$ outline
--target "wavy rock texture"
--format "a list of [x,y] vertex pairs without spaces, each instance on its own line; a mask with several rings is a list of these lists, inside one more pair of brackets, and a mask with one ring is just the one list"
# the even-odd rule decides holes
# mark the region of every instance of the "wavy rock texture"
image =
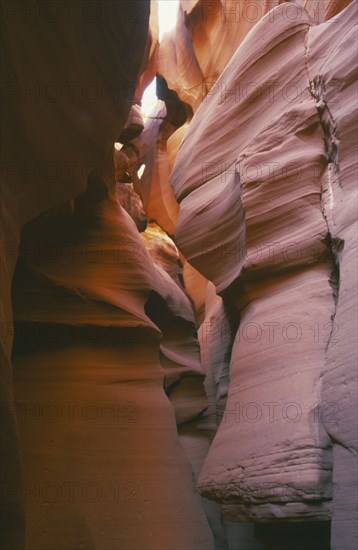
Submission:
[[145,211],[143,207],[140,179],[138,175],[139,152],[137,148],[131,143],[131,139],[137,137],[142,131],[144,127],[144,123],[135,106],[135,110],[132,108],[122,133],[128,141],[121,146],[116,142],[113,156],[117,198],[120,204],[135,222],[137,227],[140,232],[145,231],[148,219]]
[[[340,300],[342,284],[337,288],[337,266],[344,251],[340,234],[353,234],[353,217],[343,213],[344,225],[332,227],[327,205],[337,202],[344,191],[338,185],[338,152],[342,146],[347,181],[345,198],[353,208],[352,141],[340,144],[342,124],[342,139],[350,140],[354,126],[351,99],[354,79],[351,50],[355,45],[352,36],[355,21],[353,4],[332,20],[315,27],[308,14],[296,5],[297,17],[289,20],[285,6],[278,7],[263,18],[246,37],[196,112],[179,150],[170,180],[181,208],[174,238],[184,255],[240,313],[240,324],[232,351],[228,400],[224,416],[200,474],[199,484],[202,494],[224,503],[227,515],[237,520],[324,520],[330,518],[332,493],[334,506],[333,543],[343,536],[336,522],[344,526],[345,509],[344,498],[353,501],[352,489],[345,488],[343,469],[355,455],[348,412],[340,424],[341,443],[327,423],[327,407],[337,406],[333,380],[341,380],[345,411],[354,404],[353,389],[346,394],[344,379],[352,376],[353,323],[349,323],[346,351],[333,347],[337,313],[348,309]],[[334,448],[333,459],[339,453],[347,453],[341,464],[334,462],[334,477],[344,493],[340,495],[332,490],[332,444]],[[346,263],[353,260],[354,244],[349,245]],[[351,547],[354,536],[351,531],[343,540]],[[346,276],[346,288],[352,288],[352,276]],[[328,98],[333,99],[336,116],[330,110]],[[210,365],[208,385],[216,370]],[[344,433],[350,438],[349,449],[345,448]],[[332,41],[332,28],[338,29]]]
[[310,30],[307,42],[307,68],[313,94],[321,117],[329,163],[323,178],[322,207],[327,224],[338,277],[333,329],[328,343],[326,368],[322,376],[323,423],[333,442],[333,479],[336,489],[333,500],[334,512],[333,517],[332,548],[353,548],[358,537],[355,515],[355,509],[358,498],[357,491],[357,452],[358,448],[357,431],[358,390],[356,373],[352,367],[357,356],[357,275],[352,266],[357,265],[357,167],[356,163],[357,137],[356,123],[357,105],[354,99],[357,92],[357,69],[351,62],[357,49],[357,37],[354,25],[354,5],[331,22],[335,29],[335,41],[329,40],[327,34],[330,28],[330,22]]
[[[159,49],[158,72],[165,77],[170,88],[178,93],[181,99],[190,104],[195,112],[206,95],[210,92],[233,55],[251,29],[271,10],[279,4],[283,4],[284,16],[289,21],[296,20],[301,8],[283,0],[180,0],[180,8],[175,32],[166,34]],[[348,5],[350,0],[298,0],[297,4],[305,8],[314,22],[319,23],[332,17]]]
[[[146,314],[158,315],[158,309],[151,310],[150,293],[161,296],[167,315],[158,319],[166,324],[161,344],[163,368],[174,368],[177,375],[195,376],[201,384],[191,385],[191,394],[187,391],[175,396],[174,407],[178,423],[194,417],[203,397],[191,397],[196,387],[203,388],[198,345],[193,337],[193,315],[187,298],[165,271],[151,261],[132,221],[113,197],[105,197],[105,190],[97,183],[75,201],[74,210],[65,216],[43,217],[27,226],[23,234],[21,254],[14,285],[15,346],[13,356],[20,435],[24,463],[27,522],[26,549],[74,548],[80,539],[85,548],[193,548],[211,548],[211,535],[191,480],[191,472],[176,434],[173,410],[163,390],[163,376],[159,361],[160,331]],[[33,256],[30,251],[39,246],[39,256]]]
[[192,117],[192,110],[190,105],[180,100],[176,92],[169,88],[165,79],[158,74],[157,79],[157,95],[159,100],[155,109],[147,121],[143,132],[132,144],[139,149],[139,164],[143,163],[145,168],[143,173],[139,192],[148,215],[158,223],[167,234],[173,235],[178,213],[178,205],[175,199],[173,191],[169,184],[169,176],[171,168],[170,159],[171,155],[168,150],[167,145],[168,139]]
[[175,127],[169,122],[165,120],[167,112],[164,102],[160,101],[157,109],[152,116],[145,124],[144,132],[133,142],[139,150],[139,163],[146,165],[140,183],[140,191],[142,198],[144,207],[150,218],[156,221],[168,234],[173,235],[175,228],[175,224],[178,210],[178,206],[172,189],[169,184],[169,180],[170,168],[166,144],[168,138],[175,131]]
[[[145,304],[154,292],[168,300],[169,319],[162,356],[179,372],[179,383],[183,371],[196,378],[199,397],[189,398],[189,415],[185,409],[186,396],[175,396],[177,416],[185,421],[196,415],[203,378],[188,299],[164,271],[151,261],[132,221],[108,191],[114,192],[112,154],[114,141],[131,142],[144,127],[133,93],[140,95],[156,66],[156,27],[153,12],[147,39],[149,1],[120,10],[115,1],[101,5],[95,15],[87,13],[84,2],[65,15],[63,5],[50,5],[64,16],[50,28],[43,13],[28,15],[26,2],[15,2],[6,14],[8,21],[4,38],[7,86],[5,132],[8,148],[3,156],[7,170],[2,180],[5,232],[4,299],[6,335],[4,353],[10,358],[13,329],[10,291],[21,227],[46,210],[37,221],[30,221],[22,231],[20,258],[13,286],[13,305],[16,322],[13,352],[16,401],[15,411],[10,364],[2,365],[2,416],[6,440],[2,518],[6,526],[1,535],[4,548],[86,548],[204,548],[212,548],[212,537],[176,431],[175,412],[163,389],[164,372],[160,364],[161,332],[145,313]],[[116,163],[117,195],[141,230],[145,221],[141,207],[136,150],[128,145]],[[178,339],[172,328],[178,318],[184,329]],[[22,50],[25,41],[30,45],[25,63]],[[23,538],[24,508],[26,512],[26,542]],[[175,469],[174,486],[167,476]],[[63,82],[75,85],[64,91]],[[25,484],[21,487],[21,462]],[[53,101],[46,94],[59,93]],[[74,200],[88,184],[87,192]],[[17,437],[17,422],[19,426],[20,452]],[[59,83],[49,91],[48,83]]]
[[[1,180],[2,202],[1,229],[4,246],[1,265],[1,312],[6,333],[1,341],[1,398],[3,414],[2,435],[7,444],[1,448],[2,476],[12,489],[4,498],[1,513],[1,541],[5,548],[22,548],[24,535],[24,505],[21,486],[21,459],[14,407],[11,364],[12,328],[11,283],[17,257],[20,230],[23,225],[43,212],[67,202],[86,189],[87,175],[94,170],[105,176],[112,173],[112,148],[126,121],[141,67],[146,64],[145,53],[149,13],[149,1],[141,2],[134,19],[132,6],[128,3],[125,10],[119,10],[117,1],[108,1],[95,13],[83,2],[68,4],[57,1],[31,2],[17,0],[1,5],[2,85],[3,116],[2,123],[2,163]],[[115,50],[119,56],[111,55]],[[131,57],[124,55],[130,51]]]

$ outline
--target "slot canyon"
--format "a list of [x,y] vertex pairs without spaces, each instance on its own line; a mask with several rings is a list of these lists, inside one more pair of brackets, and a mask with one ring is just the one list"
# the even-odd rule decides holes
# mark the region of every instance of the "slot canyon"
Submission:
[[11,550],[356,550],[358,542],[357,517],[357,332],[357,0],[2,0],[1,5],[1,466],[1,549]]

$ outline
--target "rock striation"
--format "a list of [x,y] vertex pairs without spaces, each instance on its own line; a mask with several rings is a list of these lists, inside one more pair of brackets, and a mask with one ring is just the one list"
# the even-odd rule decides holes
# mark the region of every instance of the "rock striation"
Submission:
[[[193,319],[187,298],[162,267],[152,262],[132,221],[113,196],[107,195],[105,188],[97,182],[75,200],[73,209],[51,216],[42,216],[25,227],[22,236],[22,248],[14,279],[15,340],[13,354],[15,392],[24,469],[27,529],[26,549],[72,548],[81,540],[85,548],[201,548],[211,548],[211,534],[191,481],[191,473],[176,432],[174,411],[163,390],[163,370],[175,372],[165,377],[165,386],[177,382],[174,405],[177,422],[184,422],[197,414],[197,402],[202,403],[202,396],[195,397],[197,383],[193,385],[191,400],[181,387],[181,376],[193,376],[201,383],[203,376],[199,360],[199,347],[193,336]],[[59,256],[33,256],[29,253],[39,242],[46,251],[57,251]],[[163,314],[153,304],[153,293],[161,301]],[[161,318],[165,324],[162,342],[160,336]],[[158,528],[161,532],[160,541],[155,540]]]
[[[136,148],[128,144],[143,130],[142,116],[134,103],[155,67],[156,38],[153,11],[148,35],[149,2],[139,2],[133,18],[133,5],[119,11],[119,2],[93,3],[94,13],[82,1],[67,12],[62,4],[44,2],[29,14],[27,3],[18,1],[4,15],[5,26],[3,37],[6,88],[5,147],[3,154],[2,190],[3,208],[2,306],[4,333],[2,340],[2,433],[7,445],[2,447],[2,547],[11,549],[88,548],[212,548],[212,537],[177,433],[175,412],[163,388],[164,374],[160,359],[175,372],[174,379],[180,384],[183,372],[202,382],[203,377],[193,323],[194,318],[188,298],[160,265],[152,261],[138,233],[146,223],[140,195]],[[153,293],[165,303],[168,329],[161,349],[161,331],[145,311]],[[121,155],[116,154],[113,170],[113,145],[121,139],[126,146]],[[174,318],[183,324],[182,335],[177,338],[170,326]],[[191,419],[192,414],[182,413],[181,397],[177,396],[178,421]],[[50,26],[46,9],[56,9],[61,16]],[[73,97],[62,94],[64,82],[74,83]],[[30,46],[26,62],[23,50],[26,39]],[[118,201],[128,208],[128,215]],[[58,97],[47,96],[58,91]]]
[[[352,529],[344,534],[346,502],[353,502],[356,490],[347,486],[348,471],[356,460],[357,441],[350,435],[356,420],[352,417],[356,396],[356,377],[352,360],[356,350],[354,310],[355,283],[344,266],[353,265],[356,246],[348,237],[356,232],[356,216],[350,214],[356,206],[356,188],[352,153],[356,145],[351,133],[354,127],[353,88],[356,76],[352,53],[355,8],[352,4],[326,23],[323,16],[314,21],[305,10],[295,4],[296,17],[289,20],[285,4],[274,8],[250,30],[197,110],[179,150],[170,179],[180,206],[174,241],[191,264],[213,283],[221,297],[235,306],[240,322],[231,351],[230,380],[227,404],[221,423],[201,470],[199,487],[202,494],[223,504],[226,515],[237,521],[279,521],[328,520],[333,515],[332,547],[339,549],[343,539],[347,548],[353,548],[355,535]],[[217,359],[212,358],[207,368],[207,383],[218,391],[221,385],[209,382],[215,377]],[[222,321],[218,320],[215,330],[223,346]],[[202,339],[202,356],[208,354],[208,339]],[[337,332],[343,325],[345,334],[341,339]],[[346,211],[343,205],[347,199],[352,207]],[[209,326],[204,323],[200,331],[206,334]],[[346,238],[351,243],[345,256]],[[337,400],[338,380],[342,393]],[[352,312],[348,314],[348,295]],[[347,313],[344,321],[336,317]]]

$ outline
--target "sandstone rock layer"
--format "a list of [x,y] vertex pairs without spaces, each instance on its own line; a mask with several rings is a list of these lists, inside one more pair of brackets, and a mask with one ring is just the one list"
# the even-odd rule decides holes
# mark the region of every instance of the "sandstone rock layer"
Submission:
[[[354,281],[344,266],[353,260],[355,245],[351,240],[346,257],[344,241],[354,232],[356,189],[352,162],[354,114],[350,100],[356,75],[353,60],[354,7],[353,3],[329,21],[316,26],[308,13],[296,4],[296,18],[288,19],[285,5],[277,7],[259,21],[246,36],[222,73],[197,110],[179,150],[170,180],[180,206],[175,238],[179,248],[196,269],[215,284],[218,293],[237,308],[240,319],[231,354],[229,394],[224,416],[200,474],[199,485],[202,494],[223,503],[227,514],[237,520],[327,520],[332,515],[331,498],[337,517],[344,518],[342,499],[334,489],[334,479],[339,478],[343,488],[342,467],[334,461],[337,446],[345,433],[350,442],[347,451],[347,461],[355,455],[356,443],[348,434],[352,425],[346,407],[354,406],[355,389],[352,359],[354,322],[350,321],[345,300]],[[327,424],[341,402],[347,414],[341,416],[339,435],[333,435],[336,424]],[[348,331],[342,340],[337,335],[337,316],[345,311]],[[341,384],[342,398],[338,399],[333,379]],[[345,391],[345,376],[351,379],[350,390]],[[223,323],[218,323],[215,329],[219,340]],[[345,488],[345,493],[350,503],[352,489]],[[342,535],[340,530],[332,539],[337,541]],[[341,348],[346,337],[351,343]],[[346,211],[343,205],[347,199],[350,205]],[[348,548],[354,540],[346,538]]]

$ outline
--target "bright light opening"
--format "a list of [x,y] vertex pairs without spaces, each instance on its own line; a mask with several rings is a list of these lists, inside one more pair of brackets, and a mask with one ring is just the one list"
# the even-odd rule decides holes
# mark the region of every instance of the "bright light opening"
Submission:
[[156,93],[156,78],[154,78],[150,85],[146,88],[143,94],[141,105],[141,109],[144,119],[149,118],[150,114],[154,109],[157,103],[158,99]]
[[[158,12],[159,34],[159,42],[161,42],[164,35],[174,29],[176,25],[179,6],[179,0],[157,0]],[[154,109],[158,99],[156,95],[156,80],[155,77],[151,84],[145,89],[142,99],[142,106],[141,108],[144,119],[149,118],[150,114]]]
[[158,0],[158,9],[159,31],[159,41],[161,41],[165,33],[170,32],[176,25],[179,4],[179,0]]
[[140,180],[144,172],[145,168],[145,164],[142,164],[138,170],[137,175],[138,173],[138,177]]
[[115,142],[114,146],[117,151],[120,151],[122,149],[123,145],[123,144],[119,142]]

